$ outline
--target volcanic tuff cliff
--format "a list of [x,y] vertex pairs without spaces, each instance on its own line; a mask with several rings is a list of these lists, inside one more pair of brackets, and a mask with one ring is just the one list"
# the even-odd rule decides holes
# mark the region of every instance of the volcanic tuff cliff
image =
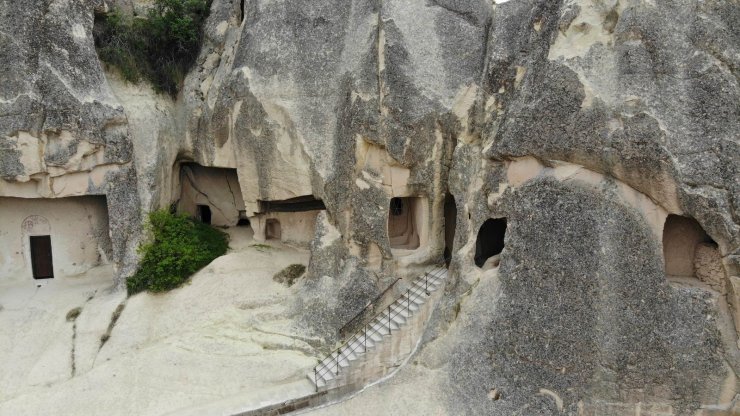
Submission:
[[[411,275],[443,257],[445,196],[450,193],[457,207],[450,284],[425,339],[430,347],[420,356],[423,364],[444,371],[433,389],[453,414],[633,413],[637,401],[650,411],[689,414],[706,404],[705,415],[732,406],[740,363],[736,331],[740,321],[740,105],[740,4],[735,0],[609,0],[511,1],[497,6],[488,1],[323,0],[319,1],[213,0],[200,57],[176,100],[121,81],[114,71],[106,73],[98,60],[92,37],[94,14],[114,5],[80,0],[0,0],[0,196],[54,198],[75,195],[107,196],[112,245],[109,251],[120,281],[134,271],[143,213],[172,204],[177,161],[193,161],[205,166],[236,168],[247,213],[259,212],[259,202],[313,195],[327,205],[317,222],[303,298],[294,301],[308,327],[327,338],[398,275]],[[720,290],[667,281],[660,238],[669,213],[695,218],[719,248],[723,276]],[[418,197],[424,212],[420,248],[410,253],[392,248],[386,233],[390,197]],[[507,217],[506,244],[496,276],[473,264],[477,234],[484,220]],[[490,400],[492,389],[502,393],[500,400]]]

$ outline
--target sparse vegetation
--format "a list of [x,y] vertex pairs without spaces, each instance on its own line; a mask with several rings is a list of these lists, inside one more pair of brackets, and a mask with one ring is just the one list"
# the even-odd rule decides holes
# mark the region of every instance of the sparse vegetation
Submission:
[[267,244],[253,244],[249,246],[253,248],[254,248],[258,251],[265,252],[271,249],[273,247]]
[[194,273],[202,268],[218,257],[226,253],[228,246],[227,234],[210,226],[180,214],[172,214],[165,210],[161,210],[150,213],[146,231],[150,234],[150,240],[139,248],[142,259],[139,269],[136,274],[127,280],[127,286],[129,294],[133,294],[146,290],[153,292],[167,291],[180,286]]
[[110,338],[111,335],[117,321],[120,317],[125,307],[125,301],[120,303],[117,307],[112,314],[111,319],[107,328],[106,332],[101,336],[100,340],[100,344],[99,351]]
[[300,264],[291,264],[281,271],[274,275],[273,280],[281,284],[285,284],[289,287],[293,285],[298,278],[302,276],[305,272],[307,266]]
[[72,309],[67,313],[66,318],[67,321],[74,321],[78,318],[81,313],[82,309],[81,307],[77,307]]
[[202,26],[209,13],[211,0],[155,0],[153,6],[144,17],[136,17],[126,16],[117,10],[96,16],[94,31],[95,43],[100,59],[105,63],[117,68],[126,81],[137,82],[143,79],[149,81],[158,92],[166,92],[173,96],[177,94],[185,75],[195,62],[202,42]]

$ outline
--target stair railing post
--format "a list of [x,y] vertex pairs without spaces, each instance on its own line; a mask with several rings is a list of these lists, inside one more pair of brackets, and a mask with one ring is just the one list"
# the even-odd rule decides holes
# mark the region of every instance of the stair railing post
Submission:
[[317,393],[318,391],[318,372],[317,367],[314,367],[314,377],[316,388]]
[[336,362],[336,375],[338,375],[339,371],[339,351],[341,351],[341,349],[337,351]]
[[390,335],[392,331],[391,330],[391,307],[389,304],[388,309],[388,323],[389,335]]
[[429,273],[425,272],[425,291],[427,294],[427,295],[429,294],[428,287],[428,274]]
[[368,334],[367,329],[367,324],[365,324],[364,332],[363,345],[364,348],[363,351],[365,354],[367,351],[367,347],[366,343]]
[[410,289],[408,289],[407,292],[407,313],[409,316],[410,318]]

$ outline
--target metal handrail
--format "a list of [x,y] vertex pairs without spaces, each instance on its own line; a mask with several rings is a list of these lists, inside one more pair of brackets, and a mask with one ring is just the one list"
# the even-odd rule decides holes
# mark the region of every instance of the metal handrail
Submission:
[[[325,358],[320,364],[315,367],[315,384],[317,384],[318,377],[322,376],[332,370],[331,364],[335,365],[335,373],[338,374],[340,368],[339,361],[344,358],[348,358],[348,355],[359,350],[359,346],[347,348],[353,340],[362,340],[363,352],[367,351],[366,341],[368,337],[377,334],[383,336],[378,330],[366,324],[363,329],[362,334],[356,334],[333,352],[327,356],[327,358],[336,354],[335,359],[331,362],[325,363]],[[393,308],[394,303],[388,306],[388,315],[389,329],[388,334],[390,335],[393,329],[391,323],[393,319],[401,313],[395,308]],[[413,293],[413,297],[410,289],[404,294],[407,298],[407,307],[410,316],[410,302],[420,298],[422,295],[418,293]],[[430,273],[424,273],[425,293],[428,293],[428,283]],[[435,277],[440,277],[435,274],[430,274]],[[376,318],[383,314],[381,312]],[[382,320],[386,319],[383,316]]]
[[368,311],[375,312],[375,304],[389,292],[402,278],[399,277],[371,301],[341,328],[340,328],[338,332],[339,337],[342,342],[349,331],[354,331],[358,328],[353,327],[357,324],[357,321],[361,321],[366,316]]
[[[351,346],[352,341],[362,339],[363,353],[367,352],[367,339],[371,336],[376,334],[382,336],[384,335],[370,325],[374,320],[368,323],[363,326],[363,331],[357,333],[351,337],[339,347],[326,356],[318,365],[314,367],[314,384],[318,387],[318,378],[333,370],[329,363],[334,364],[336,369],[334,374],[339,375],[340,366],[339,363],[341,359],[348,358],[349,354],[359,351],[360,342],[357,346]],[[424,292],[411,292],[410,288],[379,314],[374,317],[383,321],[387,318],[381,316],[387,309],[388,315],[388,335],[392,335],[392,319],[400,315],[403,310],[403,306],[399,309],[393,307],[398,300],[406,296],[407,307],[406,309],[410,319],[411,315],[410,303],[420,298],[424,295],[431,295],[428,288],[430,275],[436,278],[441,277],[433,272],[425,272],[423,277],[424,285]],[[328,358],[333,356],[336,353],[336,358],[328,363],[323,362]],[[414,281],[412,285],[416,283],[421,277]]]

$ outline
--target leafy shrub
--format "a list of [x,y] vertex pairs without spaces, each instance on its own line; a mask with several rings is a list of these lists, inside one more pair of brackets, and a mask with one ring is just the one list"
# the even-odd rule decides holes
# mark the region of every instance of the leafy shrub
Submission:
[[125,16],[116,10],[106,14],[96,16],[94,32],[95,42],[101,60],[106,63],[119,69],[123,78],[130,82],[138,82],[142,79],[148,80],[157,91],[176,95],[185,75],[195,62],[202,42],[202,26],[209,13],[211,0],[155,0],[154,5],[143,18]]
[[139,250],[143,257],[139,269],[136,274],[127,280],[127,288],[130,295],[146,290],[153,292],[167,291],[180,286],[194,273],[208,264],[214,259],[224,254],[228,248],[228,242],[227,235],[221,231],[181,214],[172,214],[164,210],[150,212],[147,229],[151,237],[150,241],[140,246]]

